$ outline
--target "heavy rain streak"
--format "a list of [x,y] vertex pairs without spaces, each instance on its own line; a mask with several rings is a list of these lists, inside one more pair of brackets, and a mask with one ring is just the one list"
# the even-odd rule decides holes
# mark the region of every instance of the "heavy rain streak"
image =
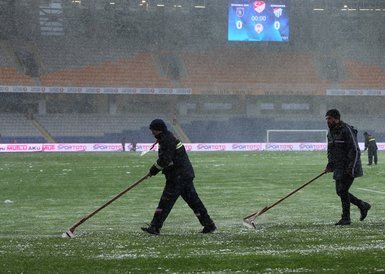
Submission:
[[363,143],[365,131],[375,134],[378,140],[385,139],[385,129],[382,122],[385,89],[384,68],[384,8],[379,1],[247,1],[243,0],[217,1],[196,0],[192,1],[97,0],[61,1],[20,1],[1,0],[0,5],[0,46],[1,143],[147,143],[152,142],[152,136],[148,134],[148,124],[154,118],[162,118],[184,143],[325,142],[325,112],[331,108],[339,109],[343,117],[359,130],[359,141]]

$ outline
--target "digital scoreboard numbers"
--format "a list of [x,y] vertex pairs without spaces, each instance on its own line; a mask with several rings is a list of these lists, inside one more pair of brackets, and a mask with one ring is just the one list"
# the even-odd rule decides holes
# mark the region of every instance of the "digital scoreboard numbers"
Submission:
[[237,0],[229,0],[228,11],[228,41],[263,41],[285,42],[289,42],[289,23],[288,6],[287,1],[273,0],[259,1]]

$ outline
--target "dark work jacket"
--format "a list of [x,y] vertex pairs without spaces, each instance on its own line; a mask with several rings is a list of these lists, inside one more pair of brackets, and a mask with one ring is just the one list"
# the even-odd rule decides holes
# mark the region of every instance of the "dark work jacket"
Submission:
[[373,151],[378,149],[375,138],[373,136],[369,135],[368,134],[365,138],[365,149],[369,149],[369,150]]
[[194,178],[195,176],[193,168],[186,151],[182,143],[169,131],[165,131],[156,136],[159,145],[158,150],[158,159],[155,165],[159,168],[162,169],[162,173],[166,175],[166,179],[171,179],[175,176],[181,176],[187,178]]
[[340,120],[340,123],[336,125],[331,129],[329,129],[328,136],[328,146],[327,150],[328,160],[328,167],[332,168],[334,172],[332,177],[337,180],[341,179],[345,175],[349,174],[354,177],[359,177],[363,175],[363,172],[360,157],[360,150],[358,145],[357,136],[357,130],[353,127],[347,124]]

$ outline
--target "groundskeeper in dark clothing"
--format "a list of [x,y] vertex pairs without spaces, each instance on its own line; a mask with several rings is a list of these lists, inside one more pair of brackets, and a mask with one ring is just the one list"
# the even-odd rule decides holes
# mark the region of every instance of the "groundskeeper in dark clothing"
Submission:
[[204,205],[200,199],[193,184],[193,180],[195,176],[193,168],[184,146],[172,133],[168,131],[167,127],[163,120],[157,118],[151,122],[150,127],[151,132],[157,140],[158,144],[158,158],[155,164],[149,170],[149,176],[154,176],[161,171],[165,175],[166,183],[161,197],[158,206],[155,211],[151,224],[147,227],[142,227],[142,230],[150,234],[159,235],[164,222],[172,209],[180,195],[194,212],[203,227],[202,233],[210,233],[215,231],[216,227],[213,221],[210,217]]
[[365,142],[365,149],[363,149],[368,151],[368,165],[372,165],[374,159],[374,164],[377,165],[378,158],[377,155],[377,151],[378,149],[375,138],[374,136],[369,134],[366,132],[364,132]]
[[368,211],[371,207],[371,205],[359,199],[350,193],[349,190],[355,178],[363,175],[360,157],[360,151],[357,139],[357,130],[353,127],[340,120],[340,112],[336,109],[332,109],[326,112],[326,120],[329,128],[328,137],[328,145],[327,149],[328,161],[325,171],[329,172],[333,172],[333,178],[335,181],[336,191],[341,200],[342,206],[342,218],[334,225],[350,225],[350,203],[356,205],[360,210],[361,215],[360,218],[361,221],[366,218]]

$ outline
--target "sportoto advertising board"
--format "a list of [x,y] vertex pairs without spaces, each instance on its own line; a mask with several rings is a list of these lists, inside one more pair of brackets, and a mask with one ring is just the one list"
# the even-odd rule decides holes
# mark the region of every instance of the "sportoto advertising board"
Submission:
[[[234,152],[239,151],[247,151],[251,152],[260,151],[327,151],[327,143],[186,143],[184,145],[187,151],[209,152],[218,151],[230,151]],[[121,143],[71,143],[23,144],[11,143],[13,144],[0,144],[0,153],[25,152],[116,152],[123,151]],[[137,143],[135,152],[142,152],[147,151],[152,147],[152,143]],[[125,151],[130,152],[133,146],[129,143],[125,145]],[[385,143],[377,143],[378,148],[380,151],[385,149]],[[360,148],[364,150],[364,143],[359,143]],[[154,146],[154,151],[157,151],[158,147]]]

